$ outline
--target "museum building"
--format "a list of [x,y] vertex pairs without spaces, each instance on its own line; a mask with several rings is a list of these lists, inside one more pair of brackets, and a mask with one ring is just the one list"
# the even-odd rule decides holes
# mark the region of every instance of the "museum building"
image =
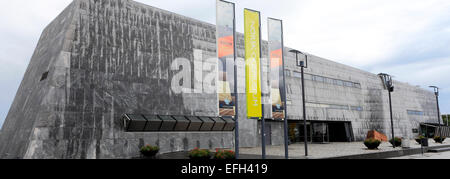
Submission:
[[[218,116],[217,93],[197,93],[187,92],[177,93],[172,90],[173,79],[181,70],[174,62],[178,58],[189,59],[183,67],[192,68],[192,75],[199,70],[205,75],[190,80],[191,87],[201,86],[206,74],[214,71],[206,59],[216,58],[216,26],[130,0],[74,0],[43,32],[3,126],[0,137],[0,158],[133,158],[139,156],[139,148],[147,144],[160,146],[162,153],[187,151],[197,147],[209,149],[234,147],[235,120]],[[305,71],[306,110],[308,141],[321,143],[363,141],[370,130],[376,130],[390,136],[391,132],[388,93],[378,75],[308,54],[308,67]],[[407,138],[415,138],[424,126],[437,123],[436,99],[433,92],[402,82],[394,81],[395,90],[392,94],[394,128],[396,136]],[[296,65],[295,54],[288,53],[291,48],[285,48],[285,68],[288,128],[289,139],[292,143],[303,142],[303,119],[300,69]],[[246,117],[245,93],[239,93],[239,130],[241,147],[256,147],[260,145],[261,122]],[[284,142],[284,121],[270,119],[270,115],[266,115],[266,144],[283,146]],[[237,57],[244,58],[244,34],[237,33]],[[245,69],[240,67],[238,73],[238,91],[245,91]],[[267,42],[262,42],[262,57],[267,57]],[[262,79],[267,79],[268,69]],[[268,63],[263,62],[264,68],[268,68]],[[270,94],[264,100],[269,102]],[[271,110],[268,105],[265,110]]]

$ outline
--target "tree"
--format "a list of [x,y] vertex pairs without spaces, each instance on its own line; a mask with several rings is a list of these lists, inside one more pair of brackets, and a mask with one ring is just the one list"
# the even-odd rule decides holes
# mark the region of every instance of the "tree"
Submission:
[[443,123],[445,125],[450,124],[450,120],[449,122],[450,118],[449,120],[449,115],[442,115]]

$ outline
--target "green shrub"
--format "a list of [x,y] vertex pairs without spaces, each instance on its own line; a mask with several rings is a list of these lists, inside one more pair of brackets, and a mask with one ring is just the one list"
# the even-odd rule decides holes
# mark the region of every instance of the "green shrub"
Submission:
[[435,135],[434,139],[436,143],[440,143],[444,141],[445,141],[446,137],[436,136]]
[[402,142],[402,139],[398,137],[394,137],[396,138],[390,140],[389,142],[396,147],[397,147],[401,146]]
[[223,160],[230,160],[235,159],[235,152],[230,150],[221,150],[217,149],[215,155],[214,154],[214,159]]
[[419,144],[422,144],[422,140],[426,138],[425,137],[421,135],[419,136],[414,140]]
[[202,149],[196,148],[192,150],[189,153],[189,158],[192,159],[211,159],[211,152],[209,150],[205,149]]
[[366,139],[364,142],[364,143],[367,148],[371,150],[378,149],[378,148],[381,143],[381,141],[376,139],[370,138],[371,139]]
[[147,146],[142,147],[140,151],[143,156],[148,157],[152,157],[157,156],[155,155],[159,152],[160,148],[157,146],[145,145]]

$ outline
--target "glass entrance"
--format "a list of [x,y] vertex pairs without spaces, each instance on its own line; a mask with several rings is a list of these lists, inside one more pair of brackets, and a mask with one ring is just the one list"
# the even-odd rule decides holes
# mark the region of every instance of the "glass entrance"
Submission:
[[[297,122],[290,122],[289,125],[289,139],[291,143],[295,143],[304,142],[304,125],[303,121],[301,122],[295,121]],[[311,127],[311,123],[309,122],[307,122],[307,138],[308,142],[311,142],[312,138]]]
[[[353,136],[351,124],[350,122],[341,122],[319,121],[307,121],[307,138],[308,142],[313,143],[318,143],[341,142],[349,142],[353,141]],[[297,143],[304,142],[304,128],[303,121],[289,121],[289,139],[291,143]]]
[[313,123],[313,128],[312,126],[313,134],[313,142],[326,143],[330,142],[329,137],[329,131],[328,124],[326,123]]

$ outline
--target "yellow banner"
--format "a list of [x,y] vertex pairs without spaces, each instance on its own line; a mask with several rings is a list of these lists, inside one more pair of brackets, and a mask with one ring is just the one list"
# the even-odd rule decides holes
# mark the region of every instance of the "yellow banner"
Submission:
[[247,107],[247,114],[248,118],[262,118],[262,109],[261,86],[261,76],[260,59],[261,55],[260,44],[260,16],[259,12],[254,11],[246,9],[244,10],[245,36],[245,48],[246,70],[246,79]]

